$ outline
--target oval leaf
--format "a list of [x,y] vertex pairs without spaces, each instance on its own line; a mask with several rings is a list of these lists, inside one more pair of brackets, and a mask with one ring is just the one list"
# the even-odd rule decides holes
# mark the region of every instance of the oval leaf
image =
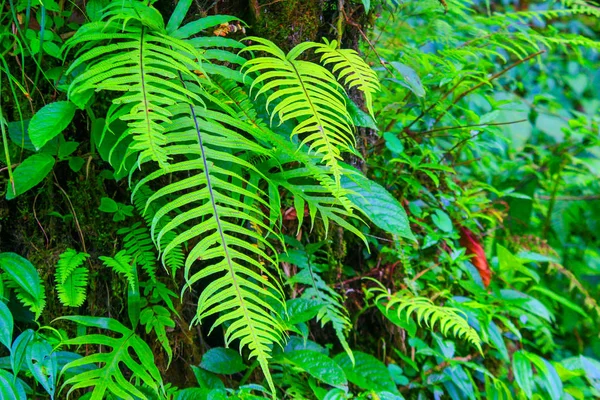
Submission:
[[335,358],[336,363],[342,367],[349,381],[363,389],[377,391],[385,391],[398,394],[397,388],[393,381],[390,373],[384,364],[373,356],[358,351],[354,351],[355,364],[353,366],[349,357],[344,353],[339,354]]
[[43,180],[53,168],[55,161],[53,157],[47,154],[34,154],[26,159],[14,170],[13,174],[15,182],[15,192],[9,184],[9,187],[5,199],[10,200],[32,188]]
[[63,131],[70,123],[74,116],[76,108],[74,104],[68,101],[60,101],[51,103],[38,110],[31,120],[29,127],[29,135],[32,143],[39,151],[45,144]]
[[232,374],[240,372],[246,369],[246,365],[244,365],[242,357],[234,350],[226,348],[212,348],[202,358],[200,365],[200,367],[208,371],[219,374]]
[[17,293],[17,297],[36,314],[37,319],[45,305],[45,295],[41,280],[35,267],[26,259],[14,253],[6,252],[0,254],[0,267],[18,287]]
[[392,234],[411,240],[416,240],[411,230],[406,212],[400,203],[383,187],[359,173],[351,175],[351,178],[347,177],[342,177],[342,186],[353,192],[347,196],[357,207],[362,212],[378,227]]
[[14,325],[13,317],[10,311],[6,305],[0,300],[0,322],[1,320],[0,329],[0,341],[7,349],[11,349],[12,340],[12,336]]
[[345,387],[348,383],[343,369],[330,358],[327,356],[319,352],[311,350],[296,350],[284,354],[284,359],[305,371],[313,377],[329,385],[337,387]]

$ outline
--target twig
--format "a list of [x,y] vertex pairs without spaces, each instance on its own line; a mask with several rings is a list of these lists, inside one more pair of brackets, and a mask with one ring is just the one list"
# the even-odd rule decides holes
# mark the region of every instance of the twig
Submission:
[[[600,195],[583,195],[581,196],[555,196],[554,199],[556,201],[587,201],[600,200]],[[552,200],[552,196],[542,195],[537,195],[535,196],[537,199],[544,200]]]
[[417,133],[419,135],[423,135],[436,132],[468,128],[480,127],[491,126],[496,126],[509,125],[528,121],[526,119],[522,119],[520,120],[505,122],[491,123],[477,124],[457,126],[445,127],[436,128],[431,130]]
[[80,226],[77,216],[76,212],[70,199],[68,195],[64,190],[58,183],[58,181],[55,174],[53,172],[55,180],[54,185],[61,191],[66,198],[70,207],[71,211],[73,215],[73,219],[75,223],[82,245],[82,247],[85,253],[87,253],[87,250],[83,233]]
[[546,52],[544,49],[539,51],[519,60],[497,73],[491,76],[488,80],[480,82],[471,88],[465,91],[459,95],[457,97],[449,107],[437,117],[434,124],[438,122],[447,114],[449,110],[461,100],[468,95],[486,84],[490,83],[496,79],[507,73],[507,72],[529,60],[536,57]]

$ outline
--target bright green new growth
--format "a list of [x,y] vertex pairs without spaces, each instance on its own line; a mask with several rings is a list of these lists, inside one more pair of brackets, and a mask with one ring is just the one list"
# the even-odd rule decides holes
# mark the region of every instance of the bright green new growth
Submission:
[[428,297],[415,296],[406,290],[391,294],[382,286],[378,286],[373,288],[369,289],[370,294],[375,295],[375,302],[385,307],[386,312],[394,312],[399,319],[404,311],[407,321],[414,312],[419,325],[425,324],[432,331],[437,323],[439,331],[445,335],[451,333],[458,338],[462,338],[473,345],[483,354],[481,346],[482,341],[477,332],[468,323],[466,316],[461,316],[461,311],[455,308],[436,305]]
[[267,96],[266,106],[271,116],[271,123],[276,114],[281,123],[298,118],[301,122],[292,130],[292,136],[301,135],[301,145],[309,144],[309,152],[313,150],[322,157],[322,161],[331,168],[338,185],[342,175],[342,168],[339,163],[342,159],[341,152],[354,153],[355,141],[351,117],[346,108],[346,101],[343,95],[344,90],[327,69],[312,63],[297,59],[307,50],[319,45],[311,42],[299,44],[286,55],[277,46],[267,39],[251,37],[245,39],[258,43],[249,46],[242,51],[266,52],[270,57],[256,57],[246,62],[243,67],[246,74],[257,72],[261,73],[253,82],[251,89],[257,89],[255,97],[278,88]]
[[56,271],[56,285],[60,302],[64,305],[70,307],[80,307],[84,302],[86,298],[87,292],[88,272],[87,268],[83,264],[89,256],[87,253],[80,253],[72,249],[68,249],[60,255]]
[[325,38],[325,45],[317,43],[315,53],[322,54],[321,61],[324,65],[333,64],[332,71],[338,75],[338,80],[343,81],[345,85],[349,88],[357,87],[365,96],[365,104],[372,117],[375,118],[373,107],[373,95],[381,89],[377,74],[363,59],[354,49],[339,49],[337,41],[328,42]]

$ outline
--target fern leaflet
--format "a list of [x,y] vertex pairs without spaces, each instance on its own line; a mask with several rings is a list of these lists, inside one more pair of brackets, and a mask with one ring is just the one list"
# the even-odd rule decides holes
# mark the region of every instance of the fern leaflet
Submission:
[[72,249],[68,249],[60,255],[56,271],[56,282],[59,299],[63,305],[71,307],[80,307],[84,302],[86,298],[86,294],[88,275],[88,270],[83,264],[89,255],[85,253],[79,253]]

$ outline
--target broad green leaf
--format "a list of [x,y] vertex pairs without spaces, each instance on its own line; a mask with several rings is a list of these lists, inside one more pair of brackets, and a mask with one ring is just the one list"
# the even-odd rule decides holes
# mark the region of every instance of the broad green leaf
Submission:
[[398,137],[394,133],[390,132],[385,132],[383,136],[386,143],[386,147],[391,151],[398,154],[403,153],[404,149],[404,147],[402,143]]
[[11,366],[14,374],[18,374],[20,371],[26,356],[26,351],[30,342],[33,338],[35,334],[33,330],[27,329],[17,337],[12,345],[10,357]]
[[411,240],[416,240],[411,230],[407,215],[401,204],[382,186],[360,174],[352,174],[351,178],[344,176],[342,179],[342,188],[355,192],[347,196],[357,207],[363,213],[378,227],[392,234]]
[[449,233],[453,231],[453,225],[451,220],[447,213],[439,209],[435,209],[435,214],[432,215],[432,220],[435,225],[444,232]]
[[107,197],[103,197],[102,196],[100,205],[98,208],[100,211],[108,213],[114,213],[118,211],[118,203],[113,200]]
[[72,346],[101,345],[105,350],[101,353],[94,353],[68,363],[63,367],[61,374],[67,373],[74,368],[101,364],[101,367],[82,374],[77,374],[64,381],[63,386],[71,386],[66,396],[68,396],[76,389],[89,387],[94,388],[90,400],[99,400],[108,398],[109,393],[124,398],[147,398],[144,394],[133,384],[123,376],[123,369],[129,370],[133,381],[137,380],[145,385],[156,397],[162,391],[163,385],[160,372],[156,366],[153,353],[148,344],[132,331],[119,322],[111,318],[78,316],[66,316],[58,319],[72,321],[86,327],[91,327],[109,330],[118,336],[95,334],[81,335],[64,341],[63,345]]
[[287,313],[289,317],[289,321],[288,322],[292,325],[308,321],[316,317],[320,309],[322,308],[322,304],[320,302],[303,298],[298,298],[294,299],[291,299],[286,302],[287,306]]
[[337,387],[345,387],[348,383],[343,369],[330,358],[320,352],[309,350],[296,350],[284,353],[281,358],[286,361],[305,371],[313,377],[329,385]]
[[508,303],[512,303],[518,307],[550,322],[554,320],[553,314],[538,300],[528,295],[518,291],[510,289],[501,289],[500,292],[501,298]]
[[344,353],[338,354],[334,359],[343,369],[349,381],[363,389],[368,390],[393,392],[397,394],[398,391],[386,366],[380,361],[371,355],[358,351],[354,351],[355,364],[353,365],[349,357]]
[[352,119],[353,124],[358,127],[363,127],[368,128],[374,130],[378,130],[377,126],[375,121],[371,115],[365,112],[356,105],[351,99],[347,98],[347,109]]
[[14,323],[12,315],[10,311],[4,302],[0,301],[0,341],[6,348],[10,350],[12,343],[12,338]]
[[370,0],[362,0],[362,3],[365,9],[365,12],[368,13],[369,13],[370,9]]
[[218,376],[213,373],[203,369],[195,366],[191,366],[191,367],[196,378],[199,386],[203,389],[207,390],[220,389],[224,389],[225,387],[223,383]]
[[527,352],[523,353],[534,365],[543,385],[550,396],[550,399],[555,400],[561,400],[563,393],[563,384],[555,368],[551,363],[535,354]]
[[417,97],[425,97],[425,90],[423,86],[420,78],[414,69],[406,65],[399,62],[391,62],[390,64],[398,71],[401,77],[401,80],[395,79],[391,80],[407,88],[414,93]]
[[102,17],[102,11],[108,4],[109,0],[88,0],[85,6],[86,14],[91,21],[100,21]]
[[53,351],[52,347],[46,340],[36,339],[27,346],[26,355],[26,363],[30,372],[31,372],[37,382],[41,384],[48,394],[53,398],[56,390],[56,385],[58,374],[58,370],[56,354]]
[[238,18],[233,16],[225,15],[213,15],[189,23],[183,26],[172,33],[173,37],[181,39],[184,39],[197,34],[203,30],[225,23],[232,21],[238,20]]
[[37,111],[30,121],[28,131],[32,144],[39,150],[50,140],[59,134],[69,125],[75,114],[76,106],[72,103],[68,101],[57,101],[49,104]]
[[34,187],[44,179],[53,168],[55,161],[53,157],[47,154],[34,154],[23,161],[13,172],[15,183],[15,192],[9,184],[9,187],[6,196],[6,200],[10,200]]
[[518,385],[528,398],[532,398],[533,388],[533,374],[529,360],[523,352],[524,351],[518,351],[513,354],[513,371],[516,381]]
[[201,360],[200,367],[208,371],[218,374],[232,374],[240,372],[247,368],[238,352],[227,348],[213,348],[203,355]]
[[498,326],[491,320],[488,326],[488,332],[491,343],[494,345],[499,352],[501,356],[504,361],[509,362],[510,360],[507,348],[502,335],[502,332]]
[[44,289],[42,282],[36,269],[28,260],[14,253],[6,252],[0,254],[0,267],[10,278],[17,286],[16,296],[25,305],[31,309],[36,315],[36,320],[45,306],[45,296]]
[[26,394],[20,384],[18,380],[16,380],[15,376],[6,371],[0,369],[0,398],[3,400],[27,400]]

